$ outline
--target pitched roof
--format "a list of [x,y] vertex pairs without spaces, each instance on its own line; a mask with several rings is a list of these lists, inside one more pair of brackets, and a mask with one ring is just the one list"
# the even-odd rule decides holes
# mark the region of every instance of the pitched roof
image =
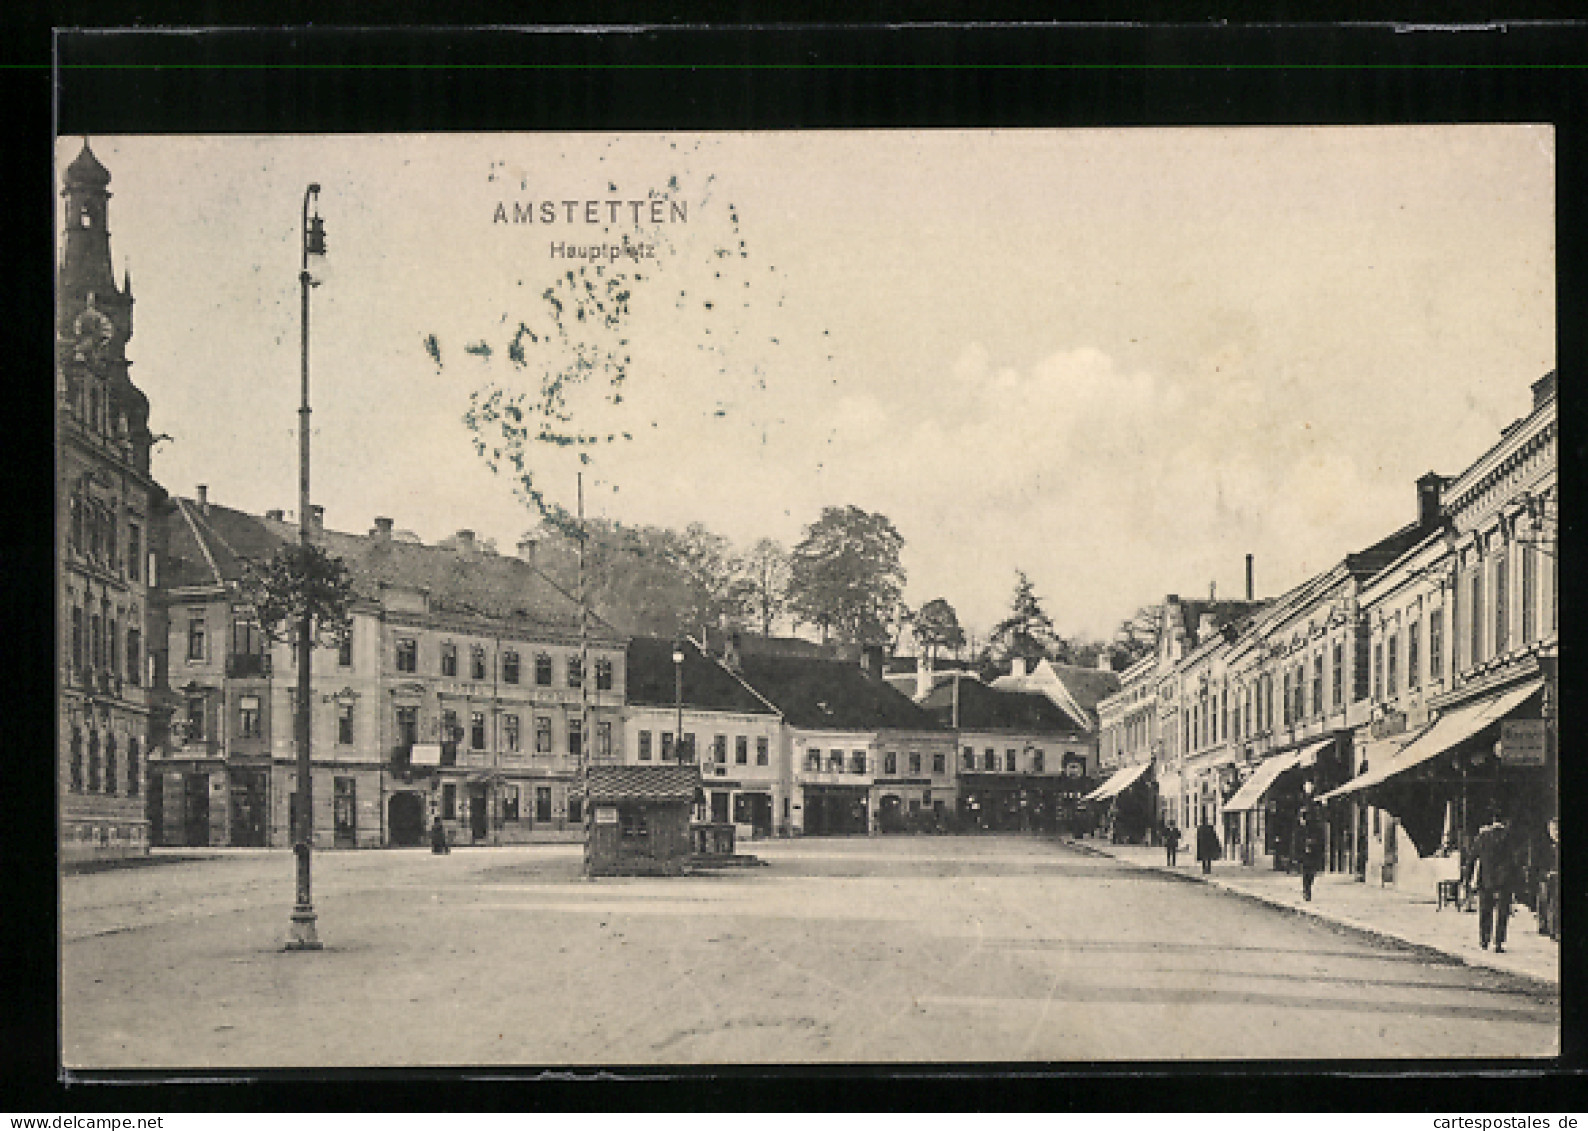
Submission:
[[692,803],[700,786],[700,773],[697,765],[593,765],[588,767],[586,779],[589,801],[593,804],[633,801],[664,801]]
[[[1073,732],[1085,729],[1084,725],[1074,719],[1048,696],[1036,691],[1007,690],[990,687],[973,678],[959,680],[958,699],[958,719],[960,728],[968,730],[1004,730],[1034,732]],[[954,715],[955,690],[951,683],[945,683],[932,691],[919,705],[936,716],[944,725],[949,725]]]
[[[526,623],[573,632],[579,627],[579,603],[533,566],[515,557],[453,549],[324,530],[315,533],[312,541],[343,560],[353,578],[355,593],[364,600],[378,601],[383,586],[424,590],[431,610]],[[245,560],[262,560],[298,538],[298,526],[276,518],[262,518],[212,503],[202,509],[188,499],[174,500],[165,525],[167,544],[163,579],[167,585],[217,585],[242,579]],[[616,631],[592,613],[589,619],[591,635],[597,639],[616,640]]]
[[1050,667],[1078,705],[1095,719],[1097,703],[1120,688],[1120,678],[1118,673],[1093,667],[1088,667],[1051,663]]
[[[770,714],[775,713],[733,674],[712,658],[705,655],[690,640],[683,643],[682,687],[683,705],[691,709]],[[627,702],[634,705],[674,707],[677,693],[672,640],[654,637],[635,637],[628,642],[625,686]]]
[[909,698],[884,682],[870,678],[856,663],[813,657],[745,653],[741,659],[741,673],[747,682],[778,707],[793,726],[811,729],[867,730],[881,728],[914,729],[940,729],[932,716],[915,705]]

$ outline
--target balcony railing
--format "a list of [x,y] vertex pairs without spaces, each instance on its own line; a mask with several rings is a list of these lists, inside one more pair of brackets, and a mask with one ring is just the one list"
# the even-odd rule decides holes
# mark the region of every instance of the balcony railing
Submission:
[[272,675],[270,655],[262,653],[232,653],[227,656],[226,665],[226,675],[231,678],[262,678]]

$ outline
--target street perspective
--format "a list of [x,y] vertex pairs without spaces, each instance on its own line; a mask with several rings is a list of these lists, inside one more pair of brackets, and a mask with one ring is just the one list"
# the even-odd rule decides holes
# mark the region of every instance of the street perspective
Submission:
[[1561,1054],[1555,141],[1551,126],[552,134],[61,136],[56,140],[56,528],[60,1057],[62,1073],[359,1068],[1337,1061],[1372,1067],[1471,1058],[1540,1065]]

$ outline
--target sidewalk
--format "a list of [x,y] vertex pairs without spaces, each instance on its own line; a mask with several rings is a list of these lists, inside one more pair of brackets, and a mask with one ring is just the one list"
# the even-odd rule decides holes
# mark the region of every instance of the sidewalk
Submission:
[[1349,874],[1321,873],[1315,878],[1312,902],[1302,900],[1300,875],[1220,861],[1208,877],[1183,847],[1176,868],[1166,868],[1164,849],[1114,844],[1091,838],[1063,840],[1065,844],[1135,866],[1173,874],[1325,922],[1434,951],[1472,967],[1483,967],[1559,989],[1559,943],[1537,932],[1535,915],[1517,904],[1510,921],[1505,951],[1499,954],[1478,947],[1477,914],[1460,912],[1449,906],[1437,910],[1434,892],[1409,891],[1358,882]]

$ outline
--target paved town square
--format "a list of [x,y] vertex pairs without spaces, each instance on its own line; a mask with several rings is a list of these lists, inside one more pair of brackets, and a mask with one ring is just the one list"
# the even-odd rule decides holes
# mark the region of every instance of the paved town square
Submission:
[[263,849],[64,877],[62,893],[63,1046],[66,1066],[227,1068],[291,1066],[1103,1061],[1122,1059],[1540,1057],[1558,1052],[1559,997],[1536,985],[1325,925],[1037,837],[821,838],[753,845],[765,865],[674,879],[582,880],[576,844],[453,851],[334,852],[318,855],[316,899],[324,951],[284,953],[292,875],[290,853]]

